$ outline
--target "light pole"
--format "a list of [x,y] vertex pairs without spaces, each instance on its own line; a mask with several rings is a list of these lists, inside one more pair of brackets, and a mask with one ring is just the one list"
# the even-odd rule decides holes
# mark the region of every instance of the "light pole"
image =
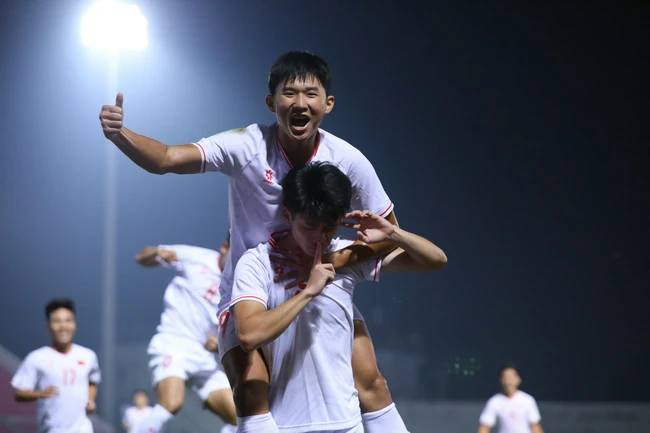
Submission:
[[[106,174],[104,196],[104,217],[102,263],[102,284],[101,291],[102,313],[100,367],[103,373],[98,409],[110,423],[114,424],[116,413],[115,389],[116,373],[115,363],[116,345],[116,285],[117,197],[117,149],[113,146],[105,146]],[[100,50],[107,54],[108,67],[107,82],[107,101],[113,101],[119,89],[119,52],[126,50],[141,50],[147,47],[147,21],[137,6],[126,4],[112,0],[104,0],[94,4],[83,17],[81,28],[82,43],[90,48]]]

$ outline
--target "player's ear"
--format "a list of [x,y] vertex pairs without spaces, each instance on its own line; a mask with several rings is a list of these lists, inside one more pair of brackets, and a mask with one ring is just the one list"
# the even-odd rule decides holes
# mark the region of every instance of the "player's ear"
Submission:
[[275,107],[274,103],[273,96],[269,94],[269,95],[266,96],[265,100],[267,107],[268,108],[270,112],[275,113]]
[[332,110],[334,106],[335,100],[334,96],[330,95],[328,96],[327,97],[325,103],[326,107],[325,108],[325,114],[329,114]]
[[285,207],[287,206],[283,206],[283,218],[286,224],[291,225],[291,215],[290,211]]

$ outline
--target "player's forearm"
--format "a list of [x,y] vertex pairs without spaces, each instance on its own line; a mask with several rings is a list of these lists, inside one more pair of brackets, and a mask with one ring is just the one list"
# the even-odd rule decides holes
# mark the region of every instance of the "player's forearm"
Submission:
[[136,257],[136,262],[141,265],[146,266],[157,266],[160,264],[157,259],[158,253],[158,247],[146,247],[141,251],[140,251]]
[[15,400],[18,402],[31,402],[43,398],[43,392],[38,390],[32,390],[34,391],[26,390],[15,390]]
[[120,133],[115,135],[111,140],[123,153],[139,166],[150,173],[159,174],[164,174],[169,171],[168,156],[168,150],[170,147],[156,140],[133,132],[123,127]]
[[478,428],[478,433],[489,433],[491,428],[485,425],[480,425],[479,430]]
[[392,244],[404,250],[413,261],[420,265],[423,271],[434,271],[443,267],[447,262],[447,258],[444,252],[438,247],[430,241],[422,237],[397,227],[389,239]]
[[259,347],[269,343],[277,338],[288,328],[291,323],[305,307],[313,297],[301,291],[290,299],[273,309],[257,313],[245,318],[238,318],[235,314],[236,326],[240,345],[243,350],[249,352],[255,350]]
[[532,433],[544,433],[544,432],[540,424],[538,423],[534,423],[536,424],[531,424],[531,429]]
[[91,383],[89,384],[88,393],[88,399],[93,402],[96,401],[97,394],[98,392],[98,388],[96,384]]

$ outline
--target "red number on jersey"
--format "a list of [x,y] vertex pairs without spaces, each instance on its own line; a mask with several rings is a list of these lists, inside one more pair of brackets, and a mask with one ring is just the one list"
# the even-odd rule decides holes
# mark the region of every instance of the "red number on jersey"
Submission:
[[220,286],[216,284],[212,284],[209,289],[205,292],[204,297],[208,302],[211,302],[214,297],[218,292]]
[[71,387],[74,383],[76,378],[76,370],[71,368],[69,368],[63,370],[63,385],[66,386],[70,385]]

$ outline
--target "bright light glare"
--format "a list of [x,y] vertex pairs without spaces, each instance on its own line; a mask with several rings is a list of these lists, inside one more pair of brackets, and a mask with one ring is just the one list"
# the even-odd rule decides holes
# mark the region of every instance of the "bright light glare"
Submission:
[[82,43],[90,48],[114,51],[127,50],[143,50],[147,45],[147,21],[136,5],[129,5],[111,0],[106,0],[95,3],[84,16],[82,20],[81,31]]

